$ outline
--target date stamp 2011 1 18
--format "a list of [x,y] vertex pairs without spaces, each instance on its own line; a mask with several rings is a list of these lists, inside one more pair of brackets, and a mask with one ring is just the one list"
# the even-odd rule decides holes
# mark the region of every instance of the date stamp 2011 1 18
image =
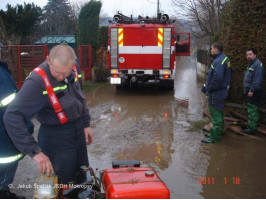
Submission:
[[[215,184],[215,177],[199,177],[198,180],[198,184],[203,185],[208,185]],[[240,183],[240,178],[238,177],[233,177],[227,178],[229,177],[224,177],[224,184],[234,184],[239,185]]]

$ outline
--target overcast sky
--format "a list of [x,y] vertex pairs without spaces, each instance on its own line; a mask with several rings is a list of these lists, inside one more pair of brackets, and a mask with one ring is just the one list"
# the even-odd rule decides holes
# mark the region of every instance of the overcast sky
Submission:
[[[131,14],[134,16],[142,15],[143,16],[152,16],[156,15],[157,9],[157,0],[102,0],[103,5],[102,8],[102,13],[104,13],[111,17],[117,12],[115,11],[120,11],[125,15],[130,16]],[[41,7],[45,6],[47,4],[47,0],[0,0],[0,9],[6,10],[6,4],[8,3],[14,6],[17,4],[23,4],[24,2],[29,3],[33,2],[37,5]],[[171,16],[175,15],[174,14],[172,7],[172,0],[160,0],[160,10],[167,14]],[[69,0],[76,2],[76,1],[81,2],[89,2],[89,0]]]

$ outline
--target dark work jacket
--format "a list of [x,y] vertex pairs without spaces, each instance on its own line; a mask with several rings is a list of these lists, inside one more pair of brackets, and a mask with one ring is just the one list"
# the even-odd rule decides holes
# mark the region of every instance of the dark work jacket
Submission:
[[227,98],[228,94],[228,88],[230,84],[231,74],[230,60],[223,54],[221,53],[217,53],[219,54],[214,55],[214,59],[209,70],[206,82],[206,87],[209,103],[210,105],[219,110],[223,110],[224,106],[224,100]]
[[258,58],[254,59],[256,60],[251,61],[247,68],[247,69],[245,72],[243,84],[244,90],[246,92],[250,92],[254,93],[256,91],[261,90],[261,86],[263,81],[264,71],[262,63],[260,62]]
[[[4,126],[3,121],[3,116],[7,108],[7,106],[3,107],[0,107],[0,158],[13,156],[19,153],[19,152],[15,147],[9,137]],[[8,70],[7,63],[0,61],[0,100],[2,100],[8,96],[15,92],[17,92],[17,87]]]
[[[7,128],[9,134],[16,147],[22,152],[27,154],[32,157],[41,151],[33,136],[27,133],[25,125],[23,122],[26,118],[30,118],[36,114],[37,114],[36,118],[41,124],[48,125],[52,125],[60,126],[61,124],[54,110],[47,94],[47,92],[42,79],[37,73],[31,71],[31,73],[24,83],[22,88],[21,88],[14,101],[9,105],[4,117],[4,122]],[[72,72],[66,81],[58,81],[51,75],[49,66],[46,61],[39,66],[46,72],[46,73],[58,98],[64,112],[70,123],[82,118],[84,127],[90,127],[90,117],[88,109],[86,105],[86,98],[80,87],[80,84],[75,79],[74,71]]]

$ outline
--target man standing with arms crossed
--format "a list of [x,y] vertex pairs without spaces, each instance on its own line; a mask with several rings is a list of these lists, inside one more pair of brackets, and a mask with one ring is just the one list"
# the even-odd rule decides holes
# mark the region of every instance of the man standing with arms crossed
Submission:
[[209,110],[211,114],[211,119],[213,126],[211,129],[211,133],[205,135],[207,138],[201,141],[204,143],[216,143],[221,139],[223,130],[223,116],[224,102],[228,95],[228,91],[230,83],[231,71],[230,64],[230,60],[222,53],[223,47],[220,42],[216,42],[211,45],[211,53],[214,59],[209,70],[206,82],[206,88],[205,88],[209,103]]
[[248,122],[246,129],[242,130],[243,133],[250,134],[254,134],[257,124],[259,120],[259,113],[258,108],[262,94],[262,85],[264,73],[263,65],[257,57],[257,50],[253,48],[249,48],[246,53],[247,59],[250,62],[245,73],[244,78],[243,85],[247,100]]
[[[27,154],[35,160],[38,165],[41,174],[45,173],[48,175],[54,172],[61,177],[64,184],[74,180],[74,175],[79,168],[84,165],[89,165],[86,145],[92,144],[93,138],[93,134],[90,127],[90,117],[88,109],[86,105],[86,99],[83,93],[72,69],[76,58],[74,51],[71,47],[64,45],[58,45],[52,48],[45,62],[35,69],[26,80],[23,86],[17,95],[15,100],[9,106],[4,116],[4,122],[10,137],[18,150]],[[37,119],[41,124],[38,136],[38,144],[33,137],[27,133],[24,120],[30,118],[36,114]]]

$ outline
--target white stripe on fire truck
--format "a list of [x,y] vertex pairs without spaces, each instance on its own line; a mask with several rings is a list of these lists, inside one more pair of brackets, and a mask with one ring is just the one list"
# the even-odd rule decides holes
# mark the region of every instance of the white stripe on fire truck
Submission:
[[162,46],[119,46],[119,54],[162,54]]

